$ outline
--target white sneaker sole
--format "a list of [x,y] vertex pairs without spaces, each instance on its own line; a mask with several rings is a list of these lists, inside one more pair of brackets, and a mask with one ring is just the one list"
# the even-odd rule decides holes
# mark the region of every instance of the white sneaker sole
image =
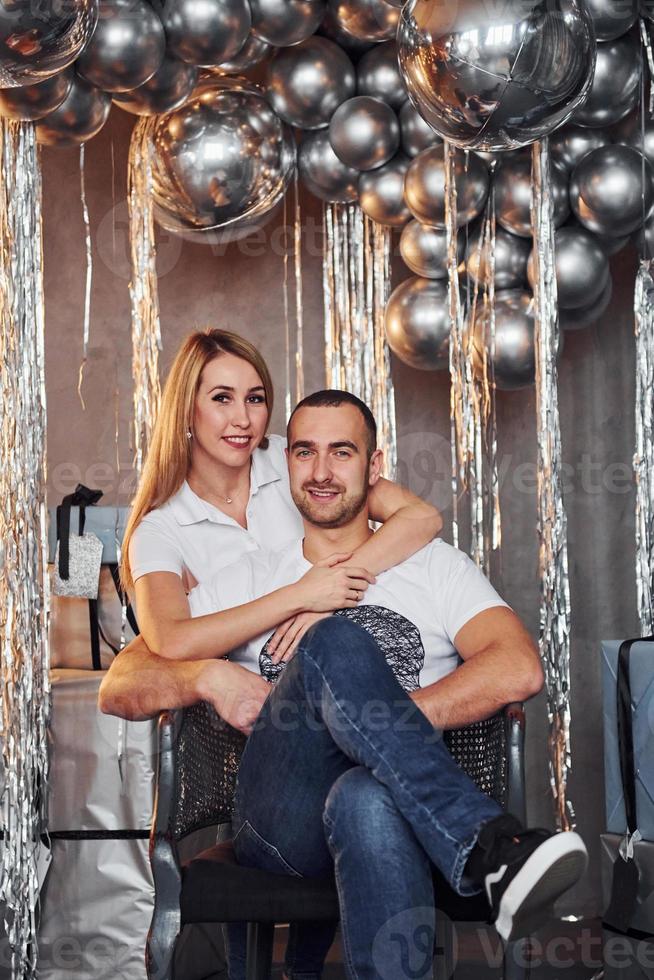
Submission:
[[498,916],[494,926],[506,943],[525,936],[535,931],[550,918],[553,902],[580,879],[586,868],[588,861],[587,850],[580,836],[574,832],[561,832],[549,838],[534,851],[510,883],[500,900]]

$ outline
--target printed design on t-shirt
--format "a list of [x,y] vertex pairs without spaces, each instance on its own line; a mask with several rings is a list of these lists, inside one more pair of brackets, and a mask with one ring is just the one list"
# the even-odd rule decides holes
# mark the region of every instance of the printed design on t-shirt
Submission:
[[[405,691],[413,691],[419,688],[419,678],[425,662],[425,653],[419,630],[410,620],[395,611],[382,606],[370,605],[360,605],[356,607],[337,610],[334,615],[346,617],[364,629],[370,634],[382,651],[396,678]],[[259,667],[262,677],[270,683],[275,683],[285,666],[284,662],[274,664],[267,651],[268,640],[259,654]]]

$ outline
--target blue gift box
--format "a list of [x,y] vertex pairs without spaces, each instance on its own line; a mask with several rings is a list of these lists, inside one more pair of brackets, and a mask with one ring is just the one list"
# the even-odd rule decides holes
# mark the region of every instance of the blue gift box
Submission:
[[[654,641],[637,641],[632,645],[629,659],[635,775],[637,824],[643,839],[654,842]],[[610,833],[625,834],[627,827],[619,755],[617,717],[617,666],[621,640],[602,642],[605,791],[607,829]]]
[[[118,550],[123,538],[130,508],[99,505],[93,505],[85,508],[85,531],[94,533],[103,542],[102,563],[107,564],[118,563]],[[56,537],[56,508],[50,508],[48,532],[49,556],[49,561],[54,562],[57,542]],[[79,507],[73,506],[70,513],[70,534],[78,534],[79,520]]]

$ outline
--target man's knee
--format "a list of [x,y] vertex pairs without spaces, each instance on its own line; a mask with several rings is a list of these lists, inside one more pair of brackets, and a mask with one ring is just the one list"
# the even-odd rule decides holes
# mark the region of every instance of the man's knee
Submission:
[[367,768],[360,766],[355,766],[344,773],[334,782],[327,797],[323,813],[323,821],[328,834],[332,832],[338,833],[342,828],[357,841],[357,847],[365,847],[366,840],[378,847],[385,838],[387,824],[397,819],[399,814],[389,790],[373,776]]
[[308,630],[300,644],[299,653],[305,652],[318,662],[324,659],[331,662],[341,659],[351,663],[355,657],[365,656],[384,659],[381,650],[367,631],[343,616],[331,616],[317,622]]

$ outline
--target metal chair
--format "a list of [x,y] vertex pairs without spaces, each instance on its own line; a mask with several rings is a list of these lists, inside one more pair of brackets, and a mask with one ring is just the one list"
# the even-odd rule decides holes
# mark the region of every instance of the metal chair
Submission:
[[[178,840],[197,830],[229,821],[238,766],[245,738],[221,720],[209,705],[202,702],[184,710],[162,712],[159,719],[159,754],[150,850],[155,889],[154,913],[145,951],[148,980],[174,980],[174,949],[182,926],[191,923],[248,921],[247,980],[266,980],[270,977],[275,923],[339,919],[337,895],[333,878],[296,878],[238,866],[229,842],[214,846],[181,867],[177,847]],[[521,704],[512,704],[488,720],[444,734],[453,756],[480,788],[524,822],[525,816],[524,773],[524,712]],[[452,921],[488,921],[489,907],[483,895],[466,898],[459,897],[434,870],[437,908],[444,911],[438,953],[447,958],[452,945]],[[515,980],[524,975],[523,959],[510,945],[505,952],[505,980]]]

